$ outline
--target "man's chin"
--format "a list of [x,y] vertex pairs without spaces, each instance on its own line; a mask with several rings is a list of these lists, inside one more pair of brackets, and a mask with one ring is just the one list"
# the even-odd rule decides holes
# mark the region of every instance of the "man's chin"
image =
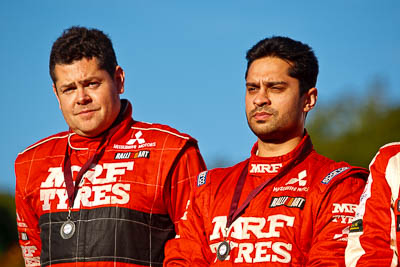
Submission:
[[92,138],[94,138],[100,135],[104,131],[99,131],[99,129],[85,128],[79,128],[81,129],[77,129],[73,130],[75,133],[83,137]]
[[285,139],[286,135],[284,132],[280,131],[277,129],[264,129],[266,128],[260,129],[256,127],[250,127],[252,131],[258,138],[260,140],[263,142],[268,143],[282,143]]

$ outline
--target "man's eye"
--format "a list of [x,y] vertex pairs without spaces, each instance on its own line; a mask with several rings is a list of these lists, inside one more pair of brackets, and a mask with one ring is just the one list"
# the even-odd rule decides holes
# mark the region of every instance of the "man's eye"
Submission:
[[66,87],[68,88],[64,88],[62,91],[62,93],[68,93],[74,90],[76,88],[72,87]]
[[246,89],[250,92],[254,91],[258,88],[253,87],[249,87]]
[[89,85],[88,86],[93,88],[98,87],[100,83],[98,82],[91,82],[87,84]]

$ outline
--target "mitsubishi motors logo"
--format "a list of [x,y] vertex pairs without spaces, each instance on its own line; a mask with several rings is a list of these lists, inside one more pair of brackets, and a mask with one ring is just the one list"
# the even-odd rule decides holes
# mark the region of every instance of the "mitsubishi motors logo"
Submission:
[[286,185],[290,185],[294,184],[298,182],[299,186],[305,186],[307,182],[308,181],[302,179],[305,178],[307,176],[306,171],[307,170],[305,170],[301,171],[298,175],[298,178],[293,178],[289,180],[286,184]]
[[138,144],[144,144],[146,142],[144,138],[141,138],[143,134],[141,131],[138,131],[135,135],[136,138],[132,139],[131,139],[125,144],[130,145],[132,145],[136,143],[137,140]]

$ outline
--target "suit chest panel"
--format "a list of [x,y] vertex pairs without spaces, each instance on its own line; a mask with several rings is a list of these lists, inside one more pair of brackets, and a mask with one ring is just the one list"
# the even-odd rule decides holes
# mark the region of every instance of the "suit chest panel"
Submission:
[[[152,203],[156,201],[160,202],[162,190],[171,162],[161,158],[161,152],[155,149],[148,148],[139,150],[110,150],[106,151],[100,161],[93,165],[84,175],[80,183],[78,192],[74,204],[74,209],[85,208],[91,209],[92,208],[108,206],[119,206],[138,210],[146,212],[151,209]],[[38,196],[34,198],[40,201],[36,207],[39,207],[38,214],[50,212],[63,211],[68,209],[68,197],[65,185],[63,170],[63,157],[54,157],[41,162],[35,163],[38,167],[35,174],[39,183],[37,192]],[[85,152],[81,152],[76,155],[71,156],[71,168],[74,179],[84,163],[89,159],[89,153]],[[158,203],[158,207],[162,210],[164,208],[162,204]],[[146,203],[149,205],[142,205]]]
[[[317,177],[304,166],[297,166],[295,168],[279,179],[268,184],[250,203],[242,215],[233,223],[228,232],[228,239],[232,245],[232,250],[231,254],[233,263],[274,263],[300,262],[304,260],[302,249],[303,245],[301,241],[304,231],[303,219],[310,219],[311,214],[305,214],[311,211],[305,207],[309,202],[309,192],[318,177]],[[219,244],[226,236],[226,232],[225,228],[229,211],[229,204],[223,207],[212,209],[214,214],[208,233],[210,250],[215,254]],[[264,181],[261,178],[248,176],[246,182],[240,202],[243,203],[249,193]],[[225,200],[230,197],[223,196],[225,203],[230,201]],[[219,203],[216,199],[214,203]]]

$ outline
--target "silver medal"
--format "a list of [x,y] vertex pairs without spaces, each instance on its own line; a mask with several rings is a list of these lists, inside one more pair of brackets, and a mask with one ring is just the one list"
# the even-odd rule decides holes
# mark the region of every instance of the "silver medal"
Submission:
[[63,239],[69,239],[74,235],[75,231],[75,223],[73,221],[69,220],[67,220],[67,221],[63,223],[60,229],[60,234]]
[[228,256],[230,252],[230,247],[228,242],[226,241],[224,241],[220,243],[217,249],[217,257],[220,261],[224,261]]

